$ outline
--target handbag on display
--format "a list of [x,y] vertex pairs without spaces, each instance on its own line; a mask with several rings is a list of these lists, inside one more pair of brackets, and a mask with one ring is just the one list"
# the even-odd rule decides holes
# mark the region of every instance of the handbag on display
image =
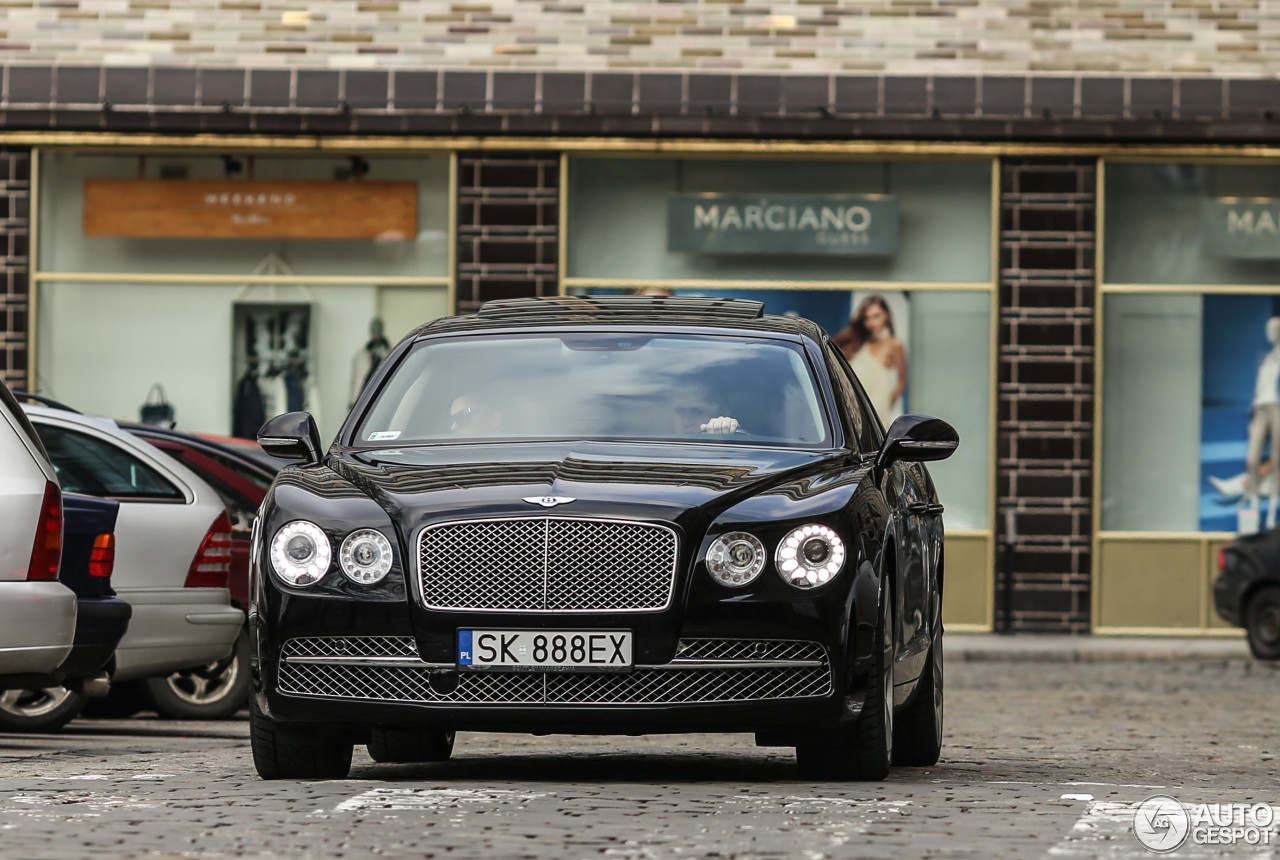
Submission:
[[173,405],[168,401],[161,383],[154,383],[151,388],[144,403],[140,409],[140,419],[141,423],[172,429],[175,425],[175,411]]

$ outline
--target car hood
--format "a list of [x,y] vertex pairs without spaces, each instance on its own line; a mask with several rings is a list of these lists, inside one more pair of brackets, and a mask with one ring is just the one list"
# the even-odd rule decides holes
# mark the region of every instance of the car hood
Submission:
[[[511,445],[493,444],[456,445],[335,453],[329,462],[333,471],[378,503],[405,528],[432,521],[518,514],[594,515],[645,520],[678,521],[694,510],[708,519],[742,499],[831,468],[846,452],[821,452],[722,445],[645,445],[599,442],[540,443]],[[542,502],[558,499],[550,508]]]

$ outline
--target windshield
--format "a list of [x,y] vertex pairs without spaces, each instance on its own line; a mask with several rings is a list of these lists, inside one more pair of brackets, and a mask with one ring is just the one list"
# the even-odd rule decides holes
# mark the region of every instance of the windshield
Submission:
[[496,439],[638,439],[810,447],[827,444],[827,423],[811,372],[799,345],[768,339],[612,332],[445,338],[419,343],[388,380],[356,432],[355,446],[392,446],[425,441],[463,442]]

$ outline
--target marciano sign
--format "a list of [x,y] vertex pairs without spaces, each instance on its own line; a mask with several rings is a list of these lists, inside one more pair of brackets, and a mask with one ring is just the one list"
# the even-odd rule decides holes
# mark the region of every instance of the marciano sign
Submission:
[[84,187],[84,232],[85,236],[127,238],[390,239],[411,240],[417,236],[417,183],[396,181],[117,179],[86,179]]
[[1202,224],[1205,255],[1216,257],[1250,259],[1280,259],[1280,198],[1242,198],[1226,197],[1204,201],[1202,208]]
[[896,251],[898,238],[898,203],[894,197],[882,195],[746,195],[705,193],[668,196],[668,251],[714,254],[792,254],[891,255]]

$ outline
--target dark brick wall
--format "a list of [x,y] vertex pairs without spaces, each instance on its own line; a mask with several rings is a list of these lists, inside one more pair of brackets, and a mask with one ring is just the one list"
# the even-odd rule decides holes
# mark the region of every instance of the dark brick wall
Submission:
[[558,284],[559,157],[555,154],[459,154],[457,281],[457,312],[469,312],[490,299],[556,295]]
[[[1021,631],[1084,632],[1089,629],[1090,615],[1094,345],[1096,170],[1094,159],[1006,159],[1001,166],[999,435],[998,440],[998,534],[1002,553],[997,568],[997,623],[1001,628]],[[1011,517],[1016,535],[1011,556],[1004,556]]]
[[850,139],[1016,140],[1274,143],[1279,136],[1280,80],[1248,76],[1205,78],[1104,75],[887,75],[856,72],[800,75],[751,72],[493,70],[218,68],[0,64],[0,126],[12,130],[31,130],[234,134],[395,135],[514,135]]
[[31,177],[31,154],[29,150],[0,149],[0,377],[10,388],[25,388],[27,384],[28,359],[29,263]]

